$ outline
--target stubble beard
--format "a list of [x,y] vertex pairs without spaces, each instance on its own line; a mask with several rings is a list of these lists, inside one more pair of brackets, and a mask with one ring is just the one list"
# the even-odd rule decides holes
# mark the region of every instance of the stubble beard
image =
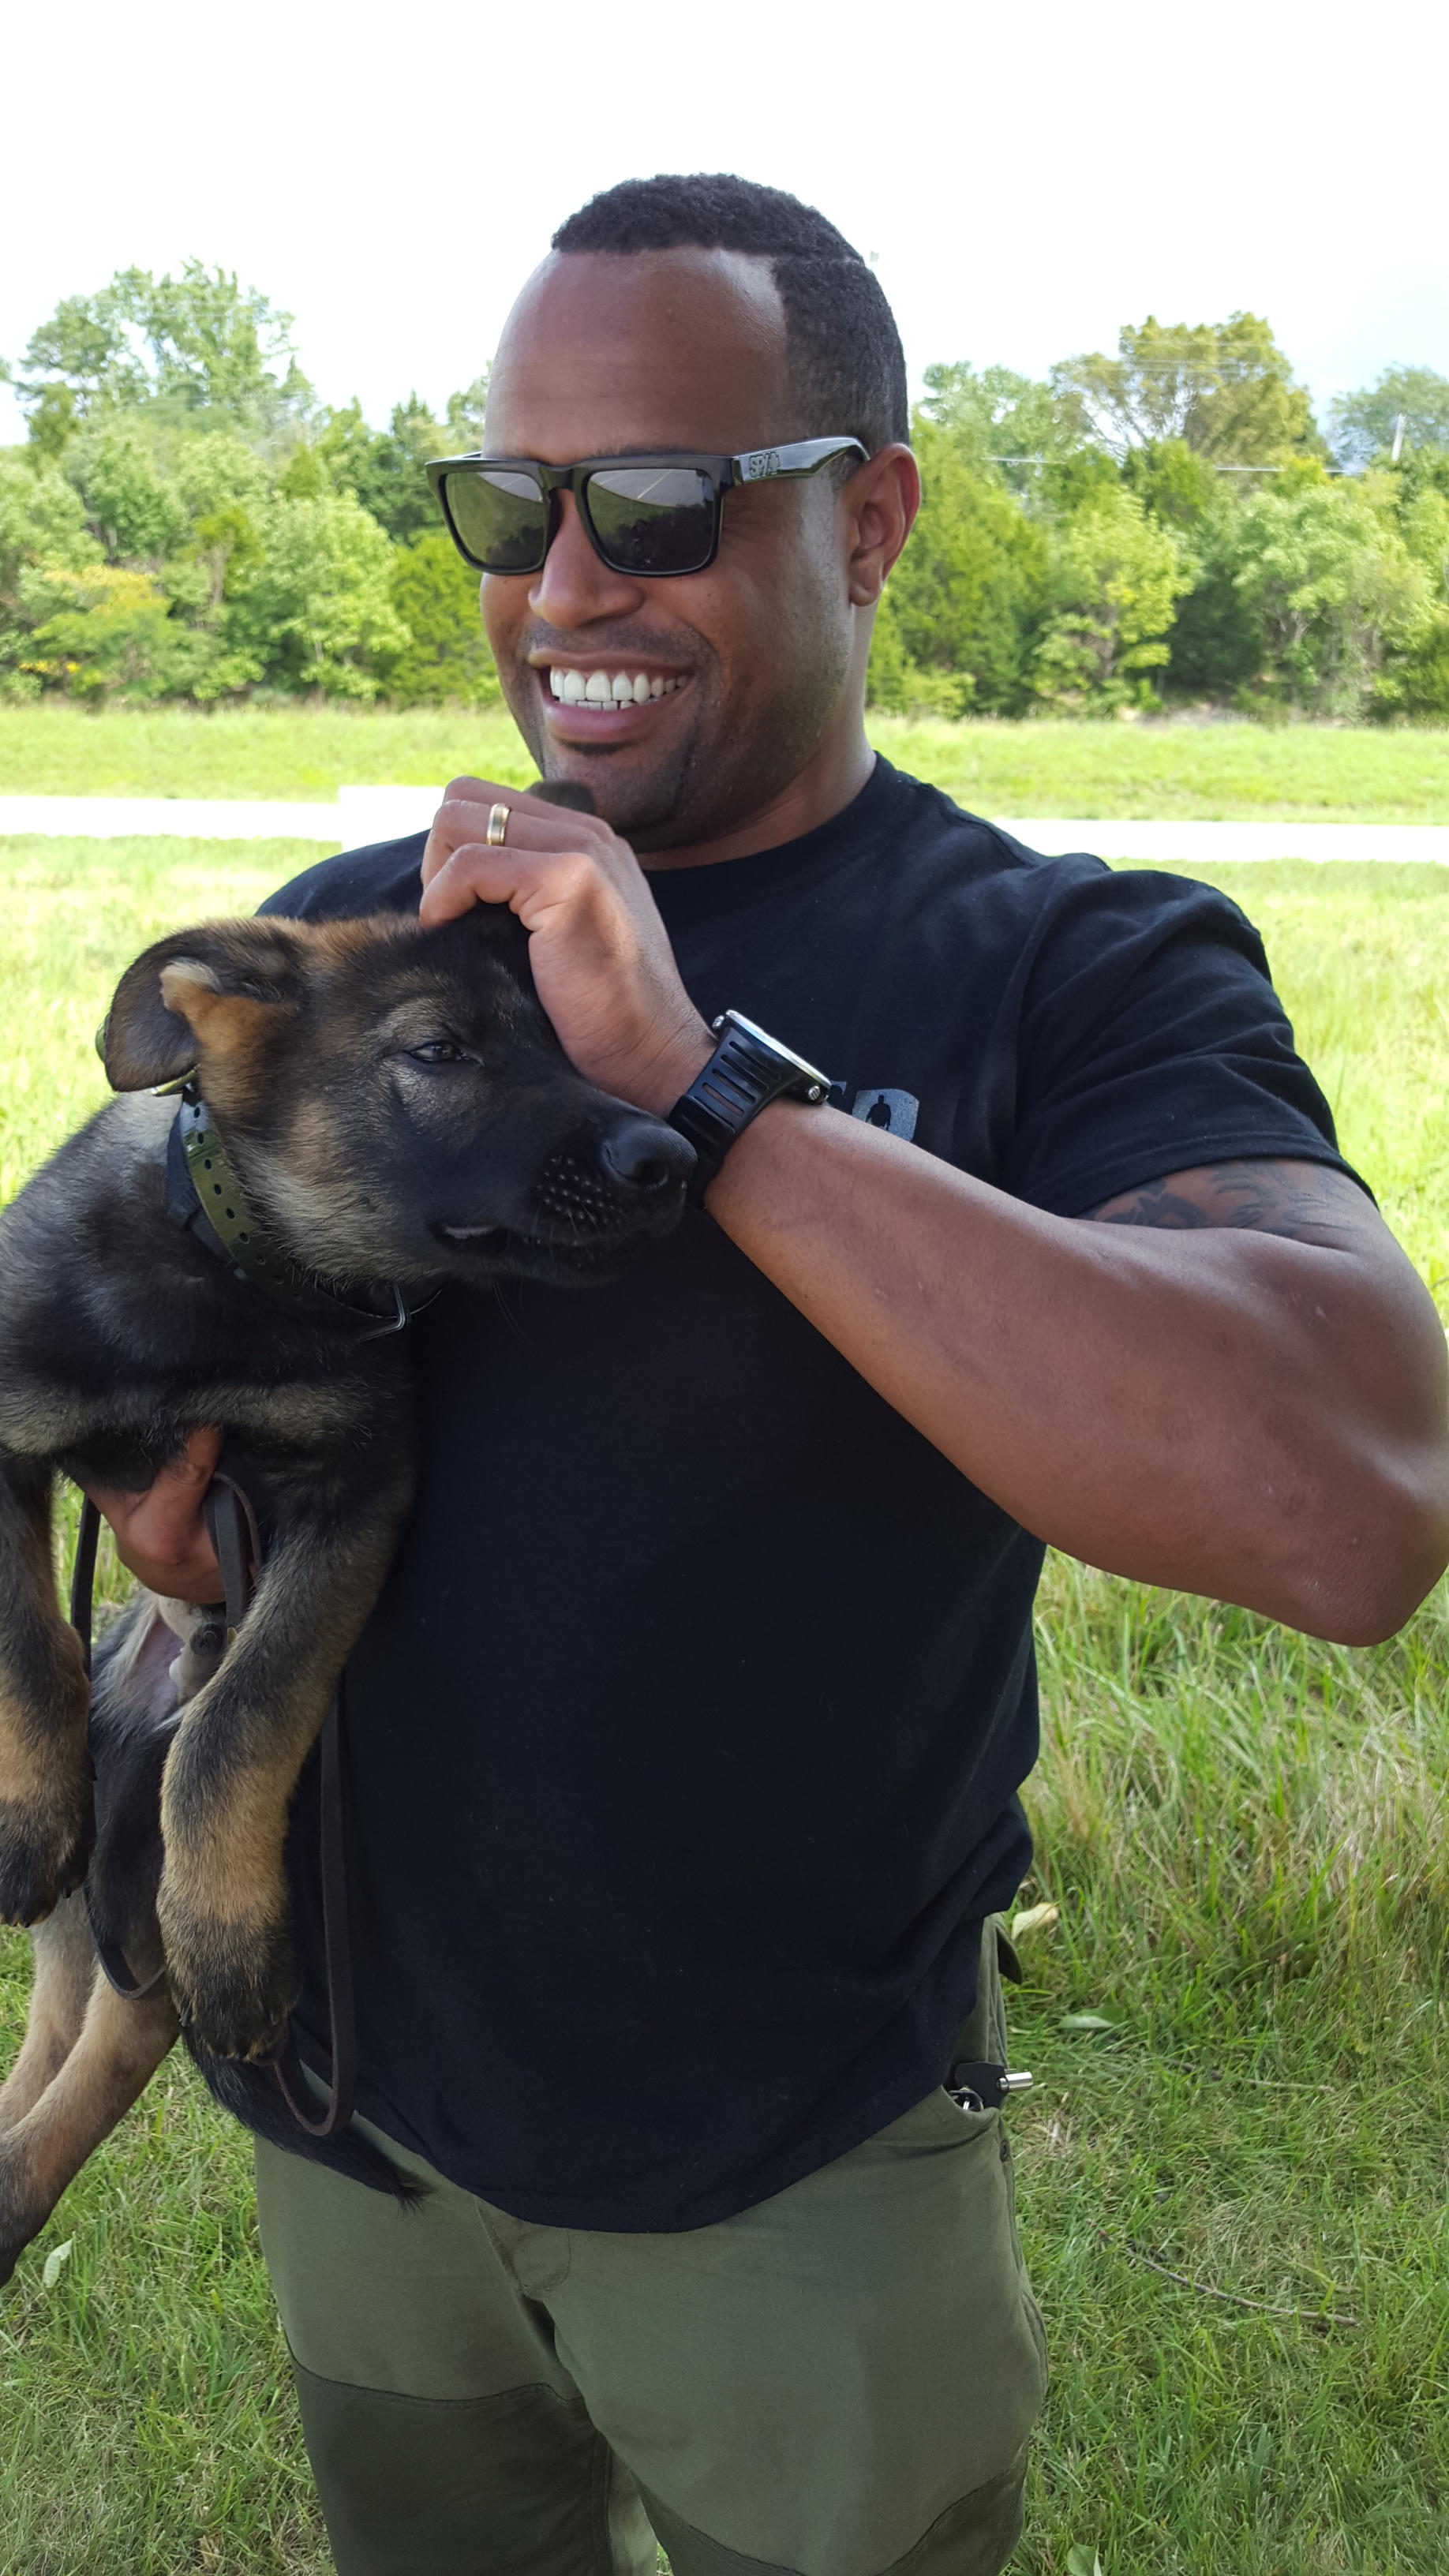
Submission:
[[599,816],[641,855],[700,845],[740,827],[792,783],[822,742],[831,715],[829,680],[839,684],[840,673],[815,672],[787,696],[779,693],[749,713],[753,721],[733,721],[715,670],[692,675],[688,723],[647,764],[628,749],[551,744],[532,678],[524,682],[520,703],[508,692],[514,716],[544,779],[577,781],[591,788]]

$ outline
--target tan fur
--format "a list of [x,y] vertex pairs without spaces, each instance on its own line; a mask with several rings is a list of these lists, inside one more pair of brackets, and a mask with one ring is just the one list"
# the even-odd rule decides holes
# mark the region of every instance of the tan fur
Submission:
[[[90,1695],[82,1651],[74,1632],[59,1623],[48,1645],[54,1660],[51,1697],[42,1712],[22,1701],[0,1667],[0,1803],[25,1832],[48,1847],[67,1844],[79,1820]],[[55,1601],[48,1512],[13,1528],[11,1541],[20,1559],[28,1597]]]
[[88,1722],[88,1689],[78,1641],[62,1636],[57,1642],[63,1660],[62,1689],[46,1712],[46,1732],[39,1732],[34,1710],[14,1697],[0,1681],[0,1804],[45,1836],[75,1814]]
[[81,1896],[65,1899],[44,1925],[33,1934],[34,1973],[26,2037],[8,2078],[0,2088],[0,2136],[14,2128],[52,2081],[78,2039],[99,1968]]
[[54,1746],[49,1741],[36,1741],[27,1709],[15,1706],[0,1692],[0,1808],[37,1816],[43,1813],[56,1793]]
[[250,997],[217,993],[199,979],[208,970],[197,968],[195,981],[189,975],[183,983],[177,966],[165,969],[160,980],[167,1004],[185,1018],[193,1033],[204,1072],[206,1096],[220,1116],[245,1114],[266,1098],[278,1005]]
[[[287,1814],[303,1760],[320,1730],[331,1688],[374,1601],[395,1541],[395,1521],[362,1523],[349,1543],[328,1545],[324,1564],[299,1536],[277,1548],[262,1570],[255,1599],[219,1672],[188,1704],[162,1776],[162,1818],[165,1859],[157,1910],[177,2003],[194,2012],[218,2054],[267,2055],[281,2027],[256,2029],[255,1995],[276,1995],[280,1964],[290,1960],[287,1889],[282,1854]],[[205,1737],[228,1741],[233,1754],[225,1780],[209,1782],[204,1803],[190,1789],[187,1758],[192,1745]],[[241,1716],[258,1696],[253,1674],[287,1674],[284,1704],[266,1694],[269,1726],[259,1745]],[[226,2034],[245,2028],[247,2037],[233,2045]]]
[[12,2266],[15,2252],[36,2234],[81,2166],[131,2107],[174,2043],[180,2024],[164,1985],[137,2002],[120,1998],[96,1970],[78,2037],[44,2088],[0,2138],[0,2276]]
[[330,1277],[343,1282],[359,1270],[359,1246],[375,1236],[378,1216],[365,1190],[350,1179],[351,1157],[344,1124],[327,1101],[302,1095],[294,1104],[281,1153],[250,1156],[248,1173],[258,1197],[284,1241],[307,1240],[315,1264]]
[[[292,1782],[261,1766],[253,1766],[231,1780],[213,1803],[204,1842],[186,1831],[162,1800],[167,1859],[162,1895],[163,1921],[185,1918],[195,1927],[204,1923],[220,1945],[231,1946],[231,1931],[267,1923],[285,1900],[286,1886],[280,1859]],[[316,1728],[306,1728],[302,1748],[305,1753]]]

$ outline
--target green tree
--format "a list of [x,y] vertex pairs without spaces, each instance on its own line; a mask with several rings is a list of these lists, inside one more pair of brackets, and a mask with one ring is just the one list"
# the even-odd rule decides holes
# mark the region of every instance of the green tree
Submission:
[[480,374],[467,386],[449,395],[444,412],[445,446],[437,452],[454,454],[475,452],[484,446],[485,417],[491,367],[486,364]]
[[1297,384],[1266,320],[1240,311],[1221,324],[1161,324],[1152,316],[1119,332],[1117,357],[1092,352],[1063,362],[1051,371],[1051,385],[1061,405],[1075,410],[1086,430],[1119,455],[1151,442],[1178,440],[1217,465],[1261,465],[1324,452],[1306,390]]
[[311,385],[301,370],[292,341],[293,320],[255,290],[241,288],[236,275],[189,258],[177,279],[166,275],[151,288],[142,323],[154,362],[156,395],[188,412],[211,411],[256,434],[270,434],[306,416],[314,400]]
[[184,591],[199,613],[215,614],[247,568],[261,558],[261,527],[273,503],[273,484],[265,466],[243,437],[214,431],[204,437],[183,437],[172,442],[171,465],[174,493],[185,517],[185,537],[165,569],[168,585],[179,594]]
[[5,369],[37,444],[54,455],[83,422],[102,412],[162,404],[177,416],[207,413],[229,420],[255,437],[273,436],[306,417],[314,398],[291,345],[292,321],[255,290],[241,287],[235,274],[189,259],[178,276],[156,279],[140,267],[119,271],[95,295],[66,298],[32,336],[22,359]]
[[905,712],[919,705],[944,714],[1019,712],[1028,699],[1028,671],[1046,556],[1046,538],[992,468],[973,462],[965,438],[922,413],[914,425],[925,495],[921,514],[878,611],[871,669],[872,702]]
[[1037,700],[1065,712],[1108,713],[1122,706],[1154,704],[1155,694],[1146,674],[1167,664],[1174,607],[1191,578],[1191,560],[1178,535],[1149,516],[1137,495],[1120,485],[1097,493],[1053,528],[1047,580],[1048,617],[1033,665],[1032,684]]
[[1121,469],[1126,487],[1135,493],[1150,516],[1190,539],[1219,506],[1223,487],[1211,464],[1180,437],[1150,441],[1128,450]]
[[1191,581],[1178,602],[1170,634],[1165,682],[1174,695],[1232,701],[1250,690],[1263,660],[1263,639],[1253,611],[1237,585],[1237,574],[1242,560],[1239,525],[1241,498],[1220,491],[1217,506],[1201,515],[1181,534],[1191,556]]
[[257,666],[269,685],[285,691],[314,690],[329,696],[366,700],[378,694],[380,665],[406,648],[408,634],[391,601],[392,548],[386,534],[349,493],[277,498],[256,532],[257,550],[236,572],[220,622],[224,647]]
[[496,703],[501,692],[482,626],[476,575],[462,562],[444,528],[432,526],[407,545],[393,548],[391,601],[409,639],[383,666],[383,686],[392,702],[399,705],[457,704],[477,707]]
[[87,528],[82,500],[61,473],[25,451],[0,451],[0,695],[33,695],[41,688],[43,674],[21,669],[30,654],[30,639],[36,619],[49,611],[50,593],[37,601],[34,587],[38,568],[78,571],[98,559],[100,550]]
[[4,368],[35,436],[38,418],[49,417],[52,448],[91,411],[104,407],[127,407],[146,401],[154,387],[144,354],[134,343],[139,310],[151,282],[148,274],[135,268],[117,272],[95,295],[64,298],[50,319],[37,327],[22,359]]
[[926,393],[919,415],[949,434],[962,459],[1024,497],[1038,489],[1042,467],[1057,462],[1080,443],[1080,424],[1073,410],[1059,400],[1048,385],[995,365],[979,371],[964,362],[928,366],[925,372]]
[[1449,450],[1449,378],[1425,368],[1401,366],[1385,369],[1373,386],[1338,396],[1329,406],[1330,431],[1335,459],[1348,470],[1360,468],[1377,455],[1389,455],[1402,419],[1404,443],[1408,448]]
[[358,402],[329,413],[325,425],[308,449],[299,449],[282,476],[283,489],[328,488],[350,492],[396,543],[406,544],[439,525],[439,515],[424,470],[428,458],[449,452],[448,431],[415,394],[393,408],[388,429],[377,433],[365,422]]
[[188,515],[167,466],[164,441],[158,442],[147,413],[118,411],[100,415],[74,439],[65,457],[66,472],[83,499],[89,526],[111,561],[140,561],[158,572],[164,559],[184,541]]
[[1384,693],[1403,713],[1420,720],[1443,722],[1449,718],[1449,454],[1441,459],[1442,482],[1422,473],[1394,478],[1400,487],[1399,528],[1410,555],[1423,572],[1429,604],[1423,627],[1389,671]]
[[1236,517],[1237,587],[1257,626],[1263,648],[1258,687],[1265,696],[1314,715],[1358,716],[1396,704],[1400,694],[1398,665],[1424,646],[1432,620],[1433,586],[1424,564],[1413,557],[1395,522],[1392,493],[1384,478],[1330,481],[1309,467],[1249,496]]
[[32,605],[40,605],[48,593],[49,613],[37,620],[22,669],[45,683],[91,703],[119,700],[145,701],[189,693],[210,655],[209,640],[173,620],[170,602],[145,571],[99,562],[78,572],[51,567],[33,584]]

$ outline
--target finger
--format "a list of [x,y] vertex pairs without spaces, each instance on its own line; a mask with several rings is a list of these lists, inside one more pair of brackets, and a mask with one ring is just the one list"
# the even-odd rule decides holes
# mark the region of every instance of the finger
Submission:
[[198,1516],[180,1531],[163,1524],[159,1533],[146,1516],[148,1497],[84,1488],[112,1529],[116,1553],[124,1567],[151,1591],[200,1604],[220,1600],[224,1587],[218,1562],[203,1520]]
[[121,1562],[145,1588],[164,1597],[182,1600],[194,1604],[211,1604],[224,1600],[225,1584],[219,1563],[209,1544],[195,1548],[183,1556],[156,1556],[137,1548],[129,1537],[116,1543],[116,1553]]
[[113,1527],[130,1523],[158,1497],[162,1511],[172,1511],[188,1522],[198,1517],[200,1503],[215,1471],[224,1435],[220,1426],[202,1426],[188,1435],[182,1451],[160,1469],[149,1487],[139,1490],[111,1489],[88,1483],[81,1488]]
[[487,845],[487,835],[494,808],[502,805],[507,814],[503,842],[493,846],[546,850],[576,849],[608,831],[593,816],[531,799],[523,792],[467,780],[451,781],[433,820],[420,869],[425,889],[456,849],[474,842]]
[[174,1479],[181,1483],[199,1481],[203,1489],[211,1480],[218,1462],[224,1435],[220,1425],[200,1426],[190,1433],[180,1456],[163,1467],[157,1480]]
[[419,907],[419,920],[426,928],[460,916],[476,903],[509,905],[531,930],[550,909],[577,896],[584,878],[597,878],[597,863],[590,854],[568,846],[555,850],[492,848],[476,842],[453,851],[426,886]]
[[216,1465],[222,1438],[220,1430],[210,1426],[189,1434],[184,1452],[161,1469],[148,1490],[134,1505],[126,1521],[127,1543],[159,1560],[185,1561],[198,1552],[212,1556],[202,1517],[202,1504]]
[[443,790],[442,801],[458,800],[490,806],[496,802],[512,807],[522,802],[537,811],[573,812],[596,820],[596,809],[592,790],[580,782],[535,780],[524,787],[485,780],[462,773],[450,781]]

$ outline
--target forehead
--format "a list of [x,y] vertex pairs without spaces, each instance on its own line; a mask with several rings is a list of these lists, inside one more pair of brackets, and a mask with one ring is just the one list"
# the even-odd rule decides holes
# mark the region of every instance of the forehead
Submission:
[[490,379],[486,438],[492,452],[536,455],[549,463],[631,448],[729,452],[795,434],[783,312],[767,261],[730,252],[685,249],[641,254],[577,253],[551,256],[529,280],[508,318]]

